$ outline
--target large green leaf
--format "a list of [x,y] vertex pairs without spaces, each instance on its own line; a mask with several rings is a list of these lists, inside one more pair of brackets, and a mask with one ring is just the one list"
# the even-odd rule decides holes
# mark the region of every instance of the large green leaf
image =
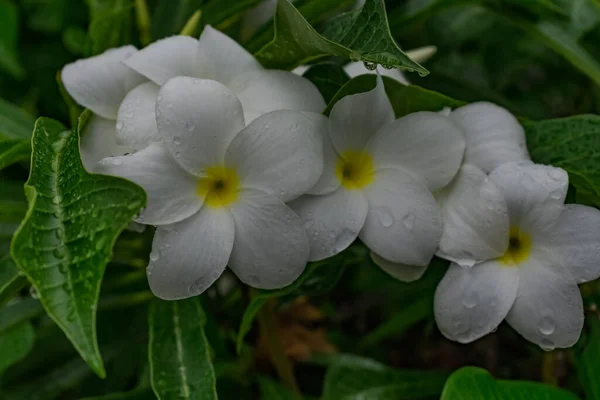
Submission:
[[10,0],[0,0],[0,68],[11,75],[15,78],[20,79],[24,77],[25,73],[19,61],[17,53],[17,46],[18,24],[19,20],[17,6]]
[[408,400],[432,397],[440,394],[447,376],[446,374],[430,371],[406,370],[395,370],[372,360],[353,356],[342,356],[327,369],[322,400],[356,400],[360,399],[379,400]]
[[361,60],[371,64],[381,64],[390,68],[395,68],[399,67],[418,72],[422,75],[427,75],[427,70],[410,59],[398,46],[390,34],[385,8],[383,0],[367,0],[363,8],[355,12],[344,14],[330,22],[329,27],[326,32],[327,37],[320,35],[288,0],[279,0],[275,17],[275,38],[255,54],[258,60],[268,68],[291,69],[297,66],[325,56],[342,56],[357,61]]
[[440,400],[454,400],[475,399],[498,400],[576,400],[579,398],[569,391],[536,382],[522,381],[495,380],[486,370],[474,367],[464,367],[455,372],[448,378]]
[[88,31],[90,41],[88,45],[87,53],[90,55],[98,54],[110,48],[121,46],[132,43],[133,9],[133,3],[129,0],[85,0],[90,10],[90,21]]
[[215,372],[211,361],[209,345],[204,332],[206,317],[202,308],[199,297],[189,299],[177,301],[165,301],[157,299],[152,302],[149,311],[149,327],[150,331],[149,354],[152,387],[159,400],[177,400],[181,399],[200,400],[217,400]]
[[340,64],[328,62],[324,62],[311,66],[303,75],[303,77],[311,81],[319,90],[323,96],[326,102],[330,102],[333,97],[338,93],[341,87],[350,79]]
[[294,298],[303,295],[307,295],[312,296],[326,293],[336,285],[346,268],[356,264],[364,262],[368,256],[367,249],[363,246],[353,246],[341,253],[326,260],[310,263],[300,277],[290,285],[283,288],[275,290],[260,290],[251,300],[243,315],[237,337],[237,350],[239,354],[243,346],[245,336],[250,330],[256,316],[265,303],[271,298],[276,297],[285,297]]
[[35,337],[34,329],[28,321],[24,323],[14,327],[0,334],[0,374],[11,365],[25,357],[32,349]]
[[29,157],[31,149],[30,145],[31,135],[34,123],[34,119],[16,106],[0,98],[0,169],[10,165],[16,162],[25,160]]
[[584,337],[587,341],[586,345],[580,353],[576,355],[575,363],[579,380],[583,386],[587,400],[600,400],[600,321],[596,315],[591,315],[586,319],[589,332]]
[[30,175],[25,187],[29,203],[28,213],[14,237],[11,248],[13,258],[35,287],[47,312],[66,334],[84,359],[99,376],[105,375],[96,340],[95,316],[101,282],[105,267],[111,257],[112,247],[118,235],[145,204],[145,193],[140,187],[124,179],[86,173],[81,163],[79,152],[79,136],[77,130],[68,131],[59,123],[50,119],[40,118],[35,125],[33,137],[33,154]]
[[592,115],[581,115],[572,117],[534,122],[527,121],[523,123],[526,130],[528,147],[532,158],[535,162],[552,165],[563,168],[569,173],[570,183],[579,190],[599,198],[600,194],[600,116]]

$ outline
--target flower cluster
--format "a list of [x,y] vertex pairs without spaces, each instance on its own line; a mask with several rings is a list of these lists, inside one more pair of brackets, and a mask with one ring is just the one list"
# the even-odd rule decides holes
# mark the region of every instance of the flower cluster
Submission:
[[129,45],[66,66],[61,75],[66,89],[77,102],[95,113],[81,139],[81,159],[88,170],[124,177],[138,183],[148,194],[147,206],[136,222],[157,227],[147,272],[151,290],[162,299],[178,299],[198,295],[214,283],[228,266],[242,281],[256,288],[271,289],[288,285],[301,274],[307,263],[337,255],[358,238],[370,249],[374,262],[395,279],[410,281],[420,278],[435,254],[452,262],[435,296],[435,317],[442,333],[450,339],[468,343],[494,330],[504,319],[524,337],[546,349],[570,346],[577,340],[583,324],[582,301],[577,284],[600,276],[600,211],[580,205],[563,205],[568,187],[568,174],[559,168],[534,164],[528,156],[523,128],[509,112],[493,104],[481,102],[438,112],[416,112],[397,119],[379,74],[374,90],[344,97],[334,105],[328,117],[321,115],[326,105],[318,90],[307,80],[288,71],[266,70],[232,39],[207,26],[199,40],[182,36],[167,38],[138,51]]

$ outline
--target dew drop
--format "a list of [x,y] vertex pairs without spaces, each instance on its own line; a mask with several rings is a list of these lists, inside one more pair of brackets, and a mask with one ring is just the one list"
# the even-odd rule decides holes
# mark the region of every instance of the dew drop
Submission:
[[180,152],[176,152],[175,154],[176,158],[180,158],[181,154]]
[[359,53],[355,52],[352,52],[349,56],[350,60],[354,62],[360,61],[361,57]]
[[377,64],[372,62],[364,61],[364,66],[367,70],[372,71],[373,71],[377,68]]
[[555,200],[559,200],[562,196],[563,192],[561,189],[557,188],[558,189],[554,189],[550,194],[550,197]]
[[40,297],[40,295],[36,288],[33,286],[31,286],[29,290],[30,296],[34,299],[39,299]]
[[540,342],[540,346],[542,350],[546,351],[550,351],[554,350],[555,346],[554,342],[551,340],[547,338],[543,338]]
[[186,123],[186,127],[188,132],[193,132],[195,128],[194,124],[190,123]]
[[62,200],[62,196],[58,195],[57,195],[52,198],[52,203],[55,204],[59,204]]
[[350,243],[355,239],[356,233],[351,230],[347,228],[341,231],[337,236],[334,243],[333,250],[334,254],[340,253],[347,248]]
[[309,230],[314,226],[315,222],[312,218],[310,219],[306,219],[308,220],[304,221],[304,226],[305,230]]
[[51,146],[53,151],[57,153],[61,151],[64,146],[65,143],[64,138],[63,140],[59,140],[53,143],[52,144]]
[[414,214],[410,213],[408,213],[403,217],[402,222],[408,231],[412,231],[414,229],[415,225],[415,220],[416,218]]
[[555,330],[555,321],[549,316],[545,316],[539,321],[538,326],[539,331],[544,335],[551,335]]
[[60,272],[64,274],[66,274],[68,271],[68,265],[65,263],[60,263],[58,266]]
[[55,249],[53,253],[54,256],[59,259],[63,259],[65,256],[65,251],[64,247],[60,247],[56,249]]
[[176,137],[173,137],[173,143],[176,145],[180,145],[181,143],[181,141],[179,137],[178,136],[174,136]]
[[465,294],[465,297],[464,297],[462,302],[465,307],[471,309],[477,306],[477,305],[479,301],[479,296],[478,292],[474,291],[470,291],[472,292]]
[[394,219],[392,214],[390,210],[386,207],[378,207],[380,208],[376,208],[372,211],[376,216],[378,220],[383,227],[390,227],[394,224]]
[[552,168],[549,173],[550,177],[556,180],[560,180],[562,181],[565,177],[565,173],[562,169],[556,168]]
[[157,261],[159,258],[159,254],[156,252],[152,251],[149,256],[150,260],[153,261]]
[[120,131],[124,128],[124,122],[122,121],[118,121],[116,125],[116,129]]

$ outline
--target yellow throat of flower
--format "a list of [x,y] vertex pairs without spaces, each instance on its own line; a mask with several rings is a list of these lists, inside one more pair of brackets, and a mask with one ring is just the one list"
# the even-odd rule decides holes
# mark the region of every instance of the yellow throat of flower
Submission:
[[204,204],[213,207],[224,207],[236,201],[238,197],[239,187],[239,179],[235,169],[229,168],[222,166],[213,166],[206,169],[207,176],[200,179],[197,188],[197,194],[204,199]]
[[511,227],[509,235],[509,245],[507,250],[504,255],[500,257],[500,261],[507,266],[517,266],[528,259],[531,249],[531,239],[529,235],[521,230],[517,227]]
[[340,182],[347,189],[360,189],[372,183],[374,176],[374,171],[373,160],[370,154],[364,151],[346,150],[338,160],[336,168],[336,175]]

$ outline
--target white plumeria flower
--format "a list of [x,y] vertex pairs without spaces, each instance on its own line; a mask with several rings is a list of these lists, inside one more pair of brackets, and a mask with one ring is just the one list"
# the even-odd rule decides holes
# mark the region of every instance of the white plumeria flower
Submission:
[[121,104],[130,90],[143,83],[146,79],[126,66],[121,62],[133,55],[138,50],[131,45],[108,50],[101,54],[66,65],[61,72],[61,79],[67,92],[79,104],[89,109],[94,113],[82,134],[80,146],[82,162],[88,171],[94,171],[96,163],[105,157],[124,154],[133,151],[131,147],[119,145],[116,138],[116,122]]
[[[463,266],[471,266],[478,262],[484,261],[488,255],[488,246],[498,234],[481,225],[477,226],[480,230],[473,230],[472,220],[480,218],[504,218],[501,214],[505,212],[504,201],[494,183],[488,179],[487,174],[500,165],[510,162],[529,160],[524,130],[515,117],[505,109],[489,102],[477,102],[458,108],[450,113],[450,108],[441,111],[462,128],[466,139],[466,148],[463,163],[457,175],[449,184],[434,194],[442,212],[443,232],[438,250],[436,254],[440,257],[453,261]],[[402,281],[413,281],[420,278],[428,266],[416,266],[396,264],[372,254],[373,261],[389,273]],[[496,246],[502,247],[505,242],[501,241]]]
[[132,180],[144,188],[148,195],[147,207],[136,221],[157,226],[147,272],[151,290],[162,299],[178,299],[193,296],[203,292],[219,277],[227,264],[243,282],[255,287],[270,289],[282,287],[296,279],[304,269],[309,253],[309,243],[301,220],[284,202],[294,199],[312,187],[323,171],[322,132],[327,121],[323,115],[285,110],[274,111],[261,116],[245,127],[242,105],[233,92],[219,82],[188,77],[178,77],[170,80],[160,88],[156,110],[158,131],[162,140],[131,155],[104,159],[101,164],[103,172]]
[[156,100],[159,87],[172,78],[182,76],[214,80],[226,86],[235,93],[242,105],[246,125],[261,115],[281,109],[321,113],[325,107],[324,99],[318,90],[310,81],[286,71],[264,69],[257,60],[234,40],[209,26],[205,26],[199,40],[186,36],[174,36],[154,42],[123,62],[128,66],[151,81],[146,86],[137,88],[128,95],[120,109],[117,127],[117,137],[124,143],[135,146],[146,145],[159,139],[158,131],[152,128]]
[[438,326],[446,337],[464,343],[473,341],[493,331],[505,319],[522,336],[547,350],[572,346],[578,340],[584,321],[582,301],[577,284],[600,277],[600,210],[580,205],[563,205],[568,187],[568,175],[563,169],[526,162],[505,163],[490,174],[491,190],[485,195],[483,210],[478,196],[463,196],[464,208],[474,210],[469,219],[464,219],[462,229],[454,232],[454,238],[459,243],[477,236],[477,232],[488,232],[477,239],[479,255],[486,259],[469,268],[452,263],[437,289],[435,296],[435,315]]
[[438,245],[442,230],[441,215],[431,192],[448,184],[460,166],[465,146],[463,136],[456,124],[449,119],[436,113],[420,112],[395,120],[393,109],[386,94],[381,77],[377,77],[377,87],[368,92],[347,96],[335,104],[330,115],[328,132],[324,139],[325,167],[323,176],[309,194],[289,204],[303,218],[311,243],[310,260],[320,260],[341,252],[359,236],[369,248],[388,260],[414,265],[426,265],[432,257]]

